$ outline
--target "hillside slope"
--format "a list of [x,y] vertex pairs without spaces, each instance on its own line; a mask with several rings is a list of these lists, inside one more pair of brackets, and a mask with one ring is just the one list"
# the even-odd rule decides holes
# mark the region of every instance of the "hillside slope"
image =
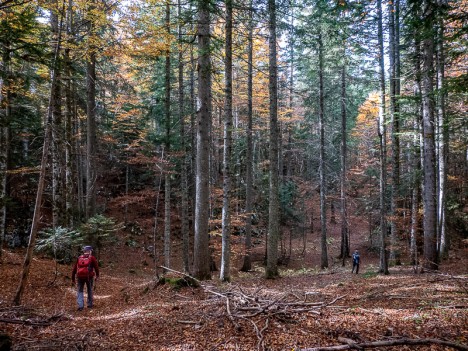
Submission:
[[[351,275],[348,267],[333,266],[329,271],[320,272],[314,269],[282,270],[280,279],[267,281],[263,277],[263,269],[259,264],[253,272],[237,274],[231,284],[221,284],[215,276],[199,288],[187,287],[177,288],[169,283],[161,285],[154,283],[152,269],[143,265],[129,269],[114,265],[104,266],[95,293],[95,309],[76,312],[75,292],[70,280],[71,266],[58,266],[58,275],[54,283],[54,263],[46,259],[34,259],[28,286],[21,308],[10,306],[18,282],[22,261],[21,253],[4,252],[4,261],[1,265],[0,330],[11,335],[14,350],[295,350],[302,348],[343,344],[343,337],[359,342],[405,338],[435,338],[468,345],[468,300],[467,249],[460,249],[443,267],[441,272],[415,275],[410,268],[393,268],[390,276],[381,276],[374,273],[376,267],[367,261],[359,275]],[[449,350],[440,345],[412,346],[399,345],[397,350]]]

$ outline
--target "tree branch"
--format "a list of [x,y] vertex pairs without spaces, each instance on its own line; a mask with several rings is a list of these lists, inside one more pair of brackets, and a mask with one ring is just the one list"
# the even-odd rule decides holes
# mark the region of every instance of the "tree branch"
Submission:
[[322,347],[304,348],[299,351],[325,351],[348,350],[360,350],[368,348],[386,347],[390,347],[404,345],[426,345],[435,344],[450,347],[456,350],[468,351],[468,346],[466,345],[438,339],[416,339],[402,338],[395,340],[383,340],[371,342],[357,343],[351,343],[349,342],[345,345],[340,345],[332,346]]

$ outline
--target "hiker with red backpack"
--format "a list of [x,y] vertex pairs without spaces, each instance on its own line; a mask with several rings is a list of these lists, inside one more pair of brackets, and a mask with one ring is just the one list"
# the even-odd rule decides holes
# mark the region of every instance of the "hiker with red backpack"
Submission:
[[[72,281],[74,286],[77,279],[78,284],[77,295],[78,310],[82,311],[84,307],[84,286],[86,283],[87,291],[87,307],[92,309],[93,305],[93,288],[94,280],[97,280],[99,276],[99,269],[97,260],[92,254],[93,248],[90,246],[85,246],[83,249],[83,254],[79,256],[74,266],[72,274]],[[76,274],[76,280],[74,279]]]

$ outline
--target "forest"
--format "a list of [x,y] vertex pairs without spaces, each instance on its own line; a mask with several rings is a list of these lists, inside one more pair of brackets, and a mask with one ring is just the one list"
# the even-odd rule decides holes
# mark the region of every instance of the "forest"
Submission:
[[[0,350],[332,350],[365,349],[468,350],[468,43],[468,0],[0,0]],[[95,287],[96,309],[76,312],[72,268],[84,245],[92,245],[102,274]],[[355,249],[360,251],[362,261],[359,275],[350,273]]]

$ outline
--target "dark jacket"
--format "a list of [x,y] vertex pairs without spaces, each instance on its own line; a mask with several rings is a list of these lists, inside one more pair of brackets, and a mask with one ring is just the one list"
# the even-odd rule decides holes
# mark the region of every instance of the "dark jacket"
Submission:
[[354,253],[353,256],[353,264],[359,264],[360,262],[360,257],[359,253]]

